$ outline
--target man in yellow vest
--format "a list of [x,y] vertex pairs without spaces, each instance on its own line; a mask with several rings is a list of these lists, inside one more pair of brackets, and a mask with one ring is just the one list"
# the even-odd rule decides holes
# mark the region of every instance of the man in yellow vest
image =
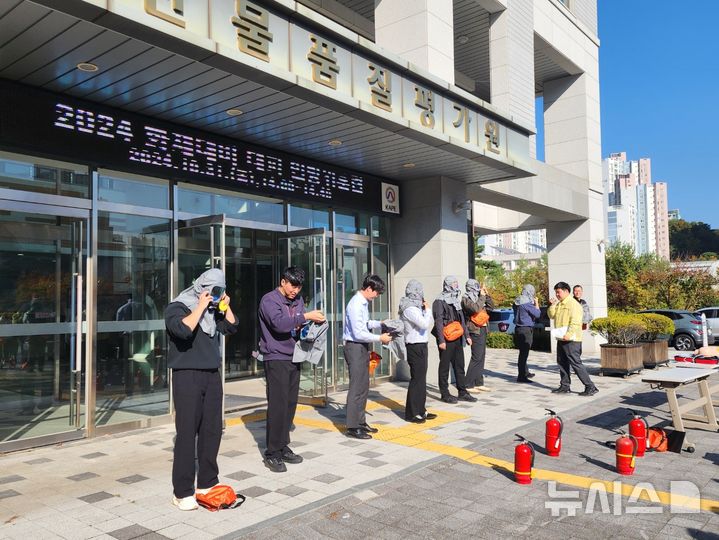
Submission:
[[587,371],[581,360],[582,325],[583,313],[582,306],[572,297],[570,286],[565,282],[558,282],[554,288],[556,298],[550,299],[550,306],[548,310],[548,316],[554,320],[555,329],[566,329],[563,335],[555,335],[557,342],[557,361],[560,371],[560,386],[551,392],[556,393],[571,393],[570,367],[575,373],[585,386],[585,390],[578,395],[589,396],[596,394],[598,390],[591,380]]

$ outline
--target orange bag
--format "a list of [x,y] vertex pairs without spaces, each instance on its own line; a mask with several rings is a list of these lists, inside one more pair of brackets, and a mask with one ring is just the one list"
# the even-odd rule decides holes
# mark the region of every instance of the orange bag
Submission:
[[480,327],[484,326],[488,323],[489,319],[489,315],[485,309],[483,309],[478,312],[472,315],[470,319],[476,326]]
[[661,428],[648,428],[648,447],[655,451],[660,452],[666,452],[668,449],[668,438],[666,432]]
[[217,511],[221,509],[232,509],[240,506],[245,500],[244,496],[234,491],[230,486],[219,484],[214,486],[205,494],[196,493],[196,499],[198,504],[211,511]]
[[443,330],[443,335],[446,341],[453,342],[460,338],[464,335],[464,331],[460,322],[454,321],[446,325]]
[[373,376],[377,366],[381,363],[382,357],[377,353],[371,350],[369,357],[369,376]]

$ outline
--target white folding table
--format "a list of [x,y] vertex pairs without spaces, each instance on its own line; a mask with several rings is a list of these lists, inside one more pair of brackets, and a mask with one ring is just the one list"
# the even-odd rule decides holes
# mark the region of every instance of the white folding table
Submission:
[[[719,429],[711,397],[711,393],[708,382],[709,376],[716,372],[711,365],[708,369],[695,368],[675,367],[642,376],[642,381],[648,383],[654,387],[664,389],[666,392],[674,429],[680,431],[686,431],[686,428],[694,428],[715,431]],[[697,384],[699,391],[700,397],[679,405],[676,393],[677,388],[692,384]],[[704,414],[686,414],[699,408],[703,409]],[[690,452],[694,449],[693,445],[685,441],[687,448]]]

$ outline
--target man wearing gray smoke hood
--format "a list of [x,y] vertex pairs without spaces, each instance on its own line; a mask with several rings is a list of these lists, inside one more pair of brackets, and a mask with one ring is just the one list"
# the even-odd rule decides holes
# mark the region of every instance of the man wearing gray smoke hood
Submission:
[[[194,492],[205,493],[219,482],[217,458],[222,434],[222,383],[220,345],[220,334],[234,334],[237,330],[237,320],[230,306],[230,298],[225,292],[225,276],[220,269],[210,269],[199,276],[192,285],[180,293],[165,309],[165,322],[170,342],[168,352],[168,365],[172,370],[173,400],[175,408],[176,433],[172,474],[173,490],[173,502],[180,510],[193,510],[198,508]],[[197,478],[197,489],[195,489],[195,460],[196,450],[198,463]]]

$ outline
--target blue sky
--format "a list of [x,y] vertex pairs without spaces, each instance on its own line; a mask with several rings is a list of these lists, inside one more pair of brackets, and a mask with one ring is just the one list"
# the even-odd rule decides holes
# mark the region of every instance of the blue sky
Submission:
[[652,158],[652,181],[667,181],[669,193],[669,208],[678,208],[684,220],[708,222],[713,228],[719,228],[719,25],[719,0],[701,0],[690,3],[650,0],[598,0],[600,51],[600,78],[602,133],[602,158],[613,152],[626,151],[629,159]]

